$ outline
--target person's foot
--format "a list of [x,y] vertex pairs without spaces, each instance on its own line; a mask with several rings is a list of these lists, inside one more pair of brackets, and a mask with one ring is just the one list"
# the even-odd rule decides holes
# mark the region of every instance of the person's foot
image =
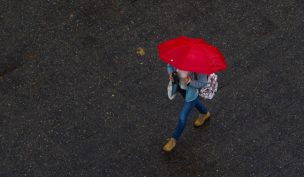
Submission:
[[174,148],[176,145],[176,139],[175,138],[171,138],[167,140],[169,141],[164,145],[163,150],[167,152],[171,152]]
[[205,113],[207,114],[200,114],[200,115],[196,120],[194,123],[194,126],[198,127],[203,125],[207,119],[208,120],[210,117],[210,112]]

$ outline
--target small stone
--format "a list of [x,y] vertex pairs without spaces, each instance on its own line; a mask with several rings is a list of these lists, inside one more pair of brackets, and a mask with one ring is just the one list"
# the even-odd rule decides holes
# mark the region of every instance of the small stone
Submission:
[[70,13],[69,17],[70,19],[74,18],[75,15],[73,11],[72,13]]

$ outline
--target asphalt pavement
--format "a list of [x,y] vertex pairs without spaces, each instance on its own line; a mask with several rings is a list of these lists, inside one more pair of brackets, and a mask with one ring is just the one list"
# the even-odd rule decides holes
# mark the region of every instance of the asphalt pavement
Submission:
[[[212,0],[72,0],[64,1],[56,0],[34,1],[0,0],[0,177],[197,177],[267,177],[304,177],[304,121],[303,117],[304,55],[304,2],[299,0],[265,0],[251,1],[247,0],[231,1]],[[187,126],[175,150],[170,154],[162,152],[162,147],[175,128],[182,103],[181,95],[171,101],[167,98],[166,89],[168,78],[166,71],[166,64],[159,60],[156,45],[161,42],[182,35],[204,39],[221,50],[225,56],[228,66],[227,71],[219,73],[219,89],[214,99],[205,102],[212,115],[212,119],[201,128],[193,128],[193,120],[199,114],[196,110],[191,112]],[[137,54],[138,47],[144,49],[142,55]]]

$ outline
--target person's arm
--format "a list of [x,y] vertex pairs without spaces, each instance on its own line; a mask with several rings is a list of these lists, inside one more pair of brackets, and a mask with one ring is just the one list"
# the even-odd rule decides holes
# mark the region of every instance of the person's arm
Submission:
[[167,71],[169,75],[173,73],[176,69],[172,66],[169,64],[167,64]]
[[192,80],[188,83],[188,87],[189,86],[196,88],[202,88],[207,86],[208,82],[207,75],[203,74],[197,74],[197,80]]

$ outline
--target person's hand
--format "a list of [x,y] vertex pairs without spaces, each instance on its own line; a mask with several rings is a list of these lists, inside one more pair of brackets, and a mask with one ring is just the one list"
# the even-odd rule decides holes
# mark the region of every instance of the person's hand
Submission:
[[190,83],[191,82],[191,78],[188,76],[185,78],[183,78],[183,82],[186,84]]
[[173,75],[172,77],[172,73],[170,74],[169,75],[169,80],[173,82],[174,80]]

